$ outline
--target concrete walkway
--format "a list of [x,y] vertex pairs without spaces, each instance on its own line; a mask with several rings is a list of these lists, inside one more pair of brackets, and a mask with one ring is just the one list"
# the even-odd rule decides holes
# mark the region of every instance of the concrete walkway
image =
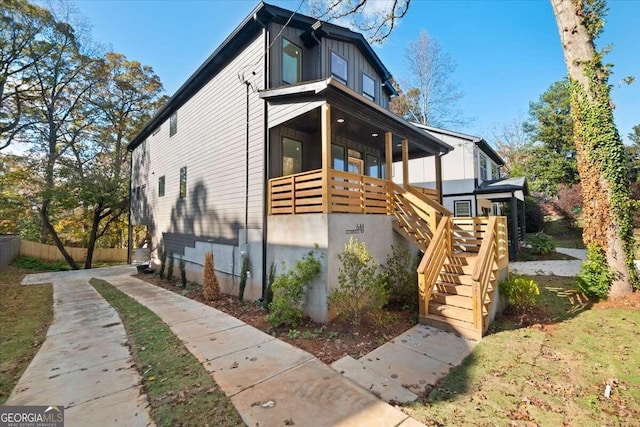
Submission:
[[156,313],[212,375],[219,386],[227,394],[248,426],[278,426],[291,422],[301,426],[399,426],[406,427],[422,425],[394,407],[378,399],[374,395],[355,384],[308,353],[250,326],[235,318],[213,308],[129,276],[107,277],[110,283]]
[[[48,330],[45,341],[17,384],[5,405],[59,405],[65,407],[65,423],[70,426],[109,426],[113,425],[136,426],[155,425],[149,416],[147,399],[141,392],[140,377],[131,359],[124,328],[117,313],[94,289],[87,281],[96,274],[93,270],[36,274],[25,277],[22,284],[53,283],[53,321]],[[108,279],[112,275],[131,274],[136,271],[130,267],[101,268],[99,275]]]
[[579,273],[582,262],[586,257],[586,250],[582,249],[556,248],[556,251],[576,258],[575,260],[551,260],[539,261],[513,262],[509,263],[509,271],[516,274],[535,275],[552,275],[564,277],[575,277]]

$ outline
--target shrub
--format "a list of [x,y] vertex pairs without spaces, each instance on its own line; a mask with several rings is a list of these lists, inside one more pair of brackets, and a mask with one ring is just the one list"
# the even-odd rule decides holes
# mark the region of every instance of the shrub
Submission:
[[554,241],[552,237],[542,232],[539,232],[534,234],[526,236],[526,242],[530,245],[532,254],[541,255],[552,253],[555,252],[555,245]]
[[161,255],[161,260],[160,258],[161,263],[160,267],[159,276],[161,279],[164,279],[165,275],[166,264],[167,254],[166,250],[162,250]]
[[181,257],[179,260],[179,269],[180,273],[181,285],[182,287],[186,287],[187,283],[186,274],[186,264],[185,260]]
[[525,227],[526,231],[532,233],[542,231],[544,227],[544,215],[541,207],[537,199],[532,196],[525,196]]
[[580,273],[578,275],[578,286],[581,291],[591,298],[603,299],[607,297],[615,272],[610,269],[606,261],[606,258],[601,248],[596,245],[590,245],[587,250],[587,258],[582,264]]
[[269,270],[267,282],[264,293],[263,298],[262,305],[267,308],[268,308],[273,299],[273,292],[272,287],[275,280],[276,274],[276,266],[275,262],[272,262]]
[[297,261],[293,269],[284,272],[283,274],[276,276],[271,287],[273,294],[273,299],[269,305],[270,312],[266,318],[268,322],[277,327],[283,325],[289,327],[296,327],[305,315],[303,308],[305,290],[310,281],[316,277],[321,272],[321,264],[319,260],[315,255],[315,251],[309,251],[302,259]]
[[411,254],[410,250],[400,244],[396,246],[392,245],[392,251],[387,257],[385,264],[382,267],[386,286],[389,296],[389,302],[411,309],[417,308],[418,304],[417,271],[416,259]]
[[216,277],[214,269],[214,261],[212,252],[208,251],[205,255],[204,273],[203,284],[203,295],[206,301],[210,301],[219,299],[220,294],[220,289],[217,277]]
[[26,269],[38,270],[47,271],[65,271],[71,269],[67,262],[62,260],[50,261],[41,260],[41,259],[33,257],[20,257],[16,259],[15,263],[18,267]]
[[531,309],[536,303],[539,292],[538,284],[532,279],[522,276],[518,276],[510,274],[507,279],[501,282],[499,286],[501,294],[503,294],[507,300],[508,303],[516,313],[523,313]]
[[173,251],[170,251],[168,258],[168,263],[166,275],[167,280],[170,281],[173,279],[174,273],[174,258]]
[[338,277],[339,288],[333,290],[329,296],[329,305],[336,310],[338,316],[343,317],[355,324],[360,324],[364,312],[380,310],[387,303],[388,293],[385,287],[383,276],[377,274],[377,265],[373,262],[373,258],[367,250],[365,244],[359,242],[352,237],[346,245],[344,251],[337,256],[342,264],[339,270]]
[[250,264],[249,261],[249,256],[246,254],[242,256],[241,276],[239,288],[239,300],[242,301],[244,300],[244,294],[248,277]]

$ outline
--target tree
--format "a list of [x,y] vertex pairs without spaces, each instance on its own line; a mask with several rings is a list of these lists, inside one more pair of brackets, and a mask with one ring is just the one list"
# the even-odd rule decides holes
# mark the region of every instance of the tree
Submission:
[[577,169],[576,150],[573,140],[573,120],[571,116],[571,108],[570,85],[567,78],[552,84],[540,97],[539,101],[530,103],[529,112],[529,120],[523,124],[523,129],[532,142],[532,156],[537,160],[531,164],[531,189],[551,195],[556,195],[558,183],[572,185],[580,181]]
[[633,132],[628,134],[628,138],[632,141],[632,145],[627,147],[627,154],[629,165],[629,178],[632,183],[640,181],[640,124],[632,128]]
[[531,154],[531,143],[523,130],[522,122],[516,119],[511,122],[503,124],[499,127],[494,127],[492,131],[492,140],[497,152],[505,162],[504,171],[508,176],[513,177],[527,176],[527,172],[533,162]]
[[463,96],[458,84],[450,79],[456,68],[455,61],[448,53],[444,52],[438,40],[430,37],[426,31],[422,30],[416,40],[409,43],[405,49],[405,59],[409,76],[403,84],[408,90],[392,100],[391,108],[395,113],[408,120],[435,127],[454,127],[466,124],[470,121],[463,116],[462,112],[458,105]]
[[583,207],[584,219],[583,238],[590,251],[603,254],[608,269],[613,272],[609,295],[614,298],[629,294],[638,284],[638,273],[634,265],[634,242],[632,216],[633,201],[630,194],[625,149],[614,123],[609,84],[610,67],[602,63],[604,52],[597,52],[594,41],[603,29],[606,4],[606,0],[585,0],[577,3],[573,0],[551,0],[559,31],[570,83],[571,111],[574,123],[574,140],[577,153],[577,162],[583,189]]
[[[21,128],[23,102],[28,93],[31,83],[25,76],[29,75],[30,70],[40,58],[39,54],[34,54],[33,48],[38,42],[38,37],[44,29],[52,24],[52,16],[47,10],[22,0],[5,0],[0,6],[0,147],[0,151],[8,146]],[[47,52],[40,50],[40,55]]]

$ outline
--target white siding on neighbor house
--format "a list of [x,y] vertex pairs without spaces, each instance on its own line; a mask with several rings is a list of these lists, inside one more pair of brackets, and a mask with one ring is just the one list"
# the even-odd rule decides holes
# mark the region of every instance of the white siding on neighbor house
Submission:
[[[251,88],[249,98],[249,177],[248,228],[261,230],[263,215],[264,163],[264,103],[258,96],[257,91],[263,88],[264,40],[262,35],[258,35],[223,69],[177,110],[177,133],[169,137],[169,118],[162,124],[160,132],[148,137],[146,149],[148,160],[143,173],[137,173],[134,165],[133,182],[137,185],[146,184],[148,200],[151,208],[149,221],[153,228],[153,246],[157,249],[164,233],[212,239],[225,239],[238,245],[238,228],[244,227],[245,214],[246,85],[239,79],[239,75],[250,76]],[[186,198],[179,198],[180,168],[187,166]],[[165,197],[158,197],[158,178],[165,175]],[[134,152],[134,162],[139,161],[140,145]],[[171,248],[182,252],[184,248]]]
[[444,196],[442,205],[451,212],[455,214],[455,201],[469,201],[471,209],[471,216],[477,216],[476,207],[476,202],[475,197],[473,194],[458,196]]

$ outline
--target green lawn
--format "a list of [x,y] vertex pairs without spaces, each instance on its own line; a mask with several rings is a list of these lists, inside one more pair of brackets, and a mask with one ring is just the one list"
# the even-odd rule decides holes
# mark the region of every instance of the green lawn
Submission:
[[5,403],[20,377],[43,342],[52,319],[52,285],[20,286],[21,281],[25,274],[32,272],[12,265],[0,271],[0,332],[0,405]]
[[544,222],[544,233],[548,234],[553,237],[556,247],[585,249],[582,239],[582,228],[570,229],[566,225],[562,220],[554,220]]
[[[580,295],[576,293],[574,279],[552,277],[534,277],[541,284],[541,291],[539,324],[522,328],[513,322],[499,321],[493,325],[491,334],[483,339],[461,366],[455,368],[429,396],[426,403],[417,403],[407,408],[407,413],[428,425],[464,426],[468,425],[491,426],[533,425],[548,426],[573,425],[636,425],[640,417],[640,348],[637,344],[640,333],[640,312],[637,305],[633,308],[610,308],[590,307]],[[609,399],[603,396],[607,382],[614,387]]]
[[118,312],[127,332],[130,347],[135,363],[143,378],[143,383],[151,408],[151,415],[158,426],[236,426],[244,424],[230,400],[219,388],[212,377],[162,321],[158,316],[105,281],[91,278],[91,283],[96,289]]

